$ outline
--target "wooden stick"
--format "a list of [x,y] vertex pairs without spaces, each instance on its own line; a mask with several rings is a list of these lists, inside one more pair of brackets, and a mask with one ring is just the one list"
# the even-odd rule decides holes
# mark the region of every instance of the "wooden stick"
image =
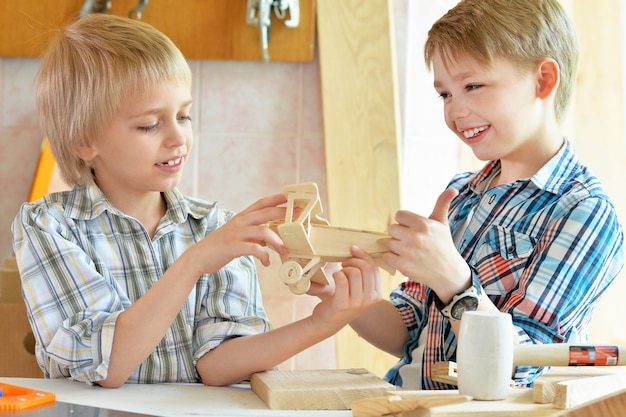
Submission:
[[426,409],[438,406],[446,405],[469,401],[473,398],[469,396],[461,395],[449,395],[445,394],[441,395],[434,394],[419,396],[413,396],[410,398],[404,398],[402,391],[388,396],[363,399],[352,402],[351,407],[353,417],[379,417],[393,415],[421,409]]

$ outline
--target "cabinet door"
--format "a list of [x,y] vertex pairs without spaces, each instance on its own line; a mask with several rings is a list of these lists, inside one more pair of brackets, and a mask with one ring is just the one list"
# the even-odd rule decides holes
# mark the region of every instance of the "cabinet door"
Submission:
[[[163,32],[175,42],[188,59],[251,60],[261,60],[261,51],[258,27],[246,23],[247,0],[151,0],[143,10],[141,18]],[[38,56],[42,53],[57,29],[77,19],[85,0],[0,0],[0,56]],[[270,60],[275,61],[308,61],[313,60],[315,27],[315,0],[299,0],[300,14],[299,27],[288,28],[283,21],[273,15],[269,48]],[[108,13],[127,17],[130,11],[138,5],[138,0],[111,0],[112,6]]]

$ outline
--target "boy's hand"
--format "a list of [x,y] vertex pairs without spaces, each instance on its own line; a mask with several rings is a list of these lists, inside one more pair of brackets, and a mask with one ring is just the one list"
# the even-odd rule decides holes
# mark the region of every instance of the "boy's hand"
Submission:
[[439,197],[432,213],[428,218],[406,211],[398,211],[395,216],[397,223],[390,226],[387,233],[392,237],[387,244],[390,251],[382,257],[385,262],[411,279],[428,285],[439,294],[439,289],[454,287],[465,284],[470,273],[468,265],[458,252],[451,235],[448,223],[449,204],[458,193],[457,189],[447,189]]
[[237,257],[249,255],[255,256],[265,266],[269,266],[270,258],[266,246],[270,245],[281,254],[287,253],[287,248],[277,234],[268,227],[267,223],[273,220],[285,218],[286,208],[278,206],[287,202],[285,195],[277,194],[259,200],[244,210],[235,215],[230,221],[211,233],[192,248],[195,250],[200,249],[196,253],[196,259],[201,259],[201,265],[202,273],[213,273]]
[[342,268],[334,273],[332,277],[334,282],[327,286],[326,292],[323,296],[319,295],[322,300],[316,307],[313,314],[319,324],[335,332],[358,317],[361,313],[381,299],[382,295],[381,278],[378,266],[370,255],[354,245],[351,249],[353,257],[342,262]]
[[336,262],[329,262],[323,267],[327,277],[329,277],[329,284],[327,285],[321,284],[310,280],[311,287],[307,292],[308,295],[315,296],[323,300],[333,295],[335,291],[335,284],[334,280],[331,276],[336,272],[340,270],[341,263]]

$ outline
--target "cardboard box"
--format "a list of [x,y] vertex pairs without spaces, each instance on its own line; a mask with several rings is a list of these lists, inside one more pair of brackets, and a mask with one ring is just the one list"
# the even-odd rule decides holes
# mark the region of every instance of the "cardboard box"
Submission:
[[25,306],[23,302],[20,303],[0,303],[0,333],[2,336],[0,343],[0,377],[20,377],[43,378],[43,372],[38,365],[34,353],[34,347],[35,343],[30,325],[27,319]]
[[0,303],[20,303],[24,301],[21,294],[21,280],[17,269],[12,269],[0,268]]
[[3,268],[15,270],[19,269],[17,267],[17,265],[16,258],[13,256],[9,257],[8,257],[3,260]]
[[34,353],[35,341],[27,318],[25,305],[21,295],[21,284],[18,272],[13,263],[5,259],[4,266],[0,271],[0,377],[43,377],[43,373],[36,361]]

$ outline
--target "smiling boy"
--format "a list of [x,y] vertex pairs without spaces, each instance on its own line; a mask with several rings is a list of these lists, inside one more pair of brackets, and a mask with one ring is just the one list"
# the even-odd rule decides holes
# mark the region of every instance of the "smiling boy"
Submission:
[[266,196],[237,214],[205,201],[182,195],[177,188],[193,143],[191,120],[191,73],[186,60],[171,40],[148,24],[135,20],[104,14],[91,14],[64,28],[43,56],[36,82],[38,108],[42,130],[48,138],[63,177],[73,190],[52,194],[22,206],[12,225],[13,244],[20,273],[27,313],[36,341],[36,358],[46,378],[67,378],[115,388],[127,383],[203,382],[208,385],[224,385],[238,382],[253,373],[270,369],[297,353],[330,336],[380,298],[380,277],[372,257],[354,247],[355,258],[345,261],[342,269],[334,273],[335,295],[318,305],[309,317],[273,330],[264,310],[253,256],[269,265],[268,244],[285,254],[284,242],[266,225],[271,220],[285,218],[285,195]]
[[[425,46],[425,61],[433,70],[435,90],[442,100],[445,123],[486,165],[479,171],[456,175],[439,198],[429,218],[406,211],[396,212],[395,223],[389,227],[389,253],[382,259],[409,278],[391,293],[390,300],[382,300],[352,323],[352,327],[365,339],[401,359],[386,377],[395,384],[410,389],[433,389],[452,388],[431,379],[433,363],[456,360],[457,337],[464,310],[499,310],[512,316],[515,332],[513,344],[587,342],[590,319],[598,301],[624,264],[623,233],[612,203],[596,177],[578,159],[570,142],[561,134],[561,125],[574,88],[578,57],[576,31],[557,0],[462,0],[431,27]],[[517,366],[512,377],[517,385],[530,386],[543,369]]]

